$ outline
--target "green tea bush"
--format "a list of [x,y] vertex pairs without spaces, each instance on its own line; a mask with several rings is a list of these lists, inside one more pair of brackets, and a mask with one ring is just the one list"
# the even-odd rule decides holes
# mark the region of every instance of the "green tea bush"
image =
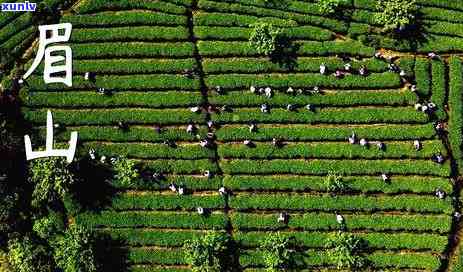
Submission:
[[219,209],[225,205],[223,198],[219,195],[197,197],[199,196],[185,195],[180,197],[176,195],[142,194],[144,195],[135,196],[131,194],[121,194],[113,198],[111,208],[117,210],[177,210],[180,208],[186,210],[194,210],[198,207],[202,207],[208,209]]
[[461,59],[455,57],[451,57],[449,64],[450,68],[449,75],[450,73],[449,94],[449,98],[448,102],[450,111],[449,118],[449,135],[448,135],[453,155],[456,161],[457,168],[461,175],[463,171],[463,143],[462,139],[463,125],[463,98],[462,94],[463,86],[463,65]]
[[[129,253],[126,260],[132,264],[151,264],[174,265],[188,265],[184,257],[184,253],[181,248],[172,248],[141,247],[137,248],[132,248]],[[214,268],[210,268],[209,270],[205,269],[199,271],[210,272],[217,272],[221,271]],[[164,266],[161,271],[172,271],[169,269],[167,270]],[[193,271],[191,269],[187,271]]]
[[0,29],[0,43],[2,43],[6,41],[14,35],[22,30],[26,29],[28,27],[32,24],[32,15],[30,14],[22,14],[22,15],[15,19],[4,27]]
[[248,210],[252,209],[263,210],[269,209],[274,210],[317,211],[335,212],[336,211],[366,211],[370,212],[379,211],[392,211],[427,212],[451,214],[453,208],[449,200],[443,201],[433,196],[412,196],[408,195],[388,196],[383,196],[339,195],[335,197],[316,195],[292,195],[290,196],[282,194],[262,194],[244,195],[240,194],[231,198],[229,206],[237,210]]
[[279,108],[271,109],[270,114],[262,114],[257,108],[247,108],[235,110],[234,112],[228,112],[213,116],[212,119],[221,124],[258,122],[262,124],[276,123],[287,124],[368,124],[383,123],[398,124],[402,123],[423,124],[428,122],[429,118],[426,114],[417,111],[411,107],[398,107],[364,108],[356,107],[347,109],[343,108],[329,108],[317,109],[312,113],[307,113],[306,111],[290,112],[285,109]]
[[[62,124],[69,125],[75,124],[86,125],[94,124],[99,126],[106,125],[115,125],[120,121],[132,124],[186,124],[190,122],[198,123],[204,120],[202,114],[193,113],[187,109],[166,109],[162,110],[154,109],[147,109],[141,108],[128,111],[122,108],[117,109],[104,109],[67,110],[55,110],[52,116]],[[24,113],[27,120],[34,122],[39,122],[46,119],[46,110],[37,110],[29,111],[29,109],[24,109]]]
[[417,58],[415,64],[415,70],[414,68],[415,75],[415,79],[418,90],[418,93],[420,96],[427,97],[431,94],[431,67],[429,59],[421,58]]
[[135,228],[133,227],[169,228],[188,229],[224,229],[227,223],[226,217],[221,213],[213,213],[207,217],[202,216],[196,213],[188,212],[170,212],[130,211],[125,212],[117,211],[104,211],[100,214],[86,213],[79,214],[76,218],[76,222],[79,224],[83,224],[89,227],[104,226]]
[[446,76],[447,72],[445,62],[438,60],[434,60],[431,64],[432,92],[431,101],[437,105],[437,110],[434,112],[439,121],[443,121],[447,119],[447,115],[444,108],[446,103],[445,104],[446,92]]
[[189,34],[187,28],[183,26],[179,27],[162,27],[140,26],[131,26],[129,27],[122,27],[100,28],[79,29],[73,30],[70,42],[78,43],[81,42],[103,42],[126,41],[186,41]]
[[218,25],[223,26],[235,26],[246,27],[257,22],[265,22],[283,27],[298,26],[297,22],[292,20],[288,20],[272,17],[268,17],[260,18],[262,17],[240,14],[228,14],[216,12],[210,12],[198,11],[195,15],[193,19],[195,26],[209,26],[207,25],[216,26]]
[[384,143],[388,149],[382,150],[375,147],[370,148],[366,148],[359,145],[352,145],[348,143],[313,143],[307,144],[289,143],[282,147],[278,148],[269,143],[256,143],[252,149],[242,144],[230,143],[220,145],[217,150],[220,157],[224,158],[267,159],[308,159],[312,158],[325,159],[401,159],[405,158],[428,159],[440,152],[444,156],[448,156],[444,146],[441,141],[423,142],[423,150],[417,151],[410,142],[406,143],[389,142]]
[[350,127],[320,127],[302,126],[280,127],[275,127],[271,125],[263,125],[259,127],[259,133],[250,132],[248,128],[240,127],[225,126],[217,131],[217,138],[223,141],[241,141],[248,139],[258,141],[269,141],[276,137],[290,141],[319,141],[323,140],[340,141],[347,141],[348,136],[354,131],[358,137],[362,138],[380,140],[415,140],[413,139],[426,140],[433,139],[436,135],[434,128],[432,124],[422,124],[414,125],[410,124],[406,125],[402,124],[389,124],[387,125],[378,125],[372,126],[364,125],[360,125],[353,129]]
[[[426,249],[430,249],[437,252],[444,252],[447,243],[445,235],[421,233],[413,233],[373,232],[369,231],[362,233],[356,233],[356,236],[366,242],[369,250],[385,249],[386,250],[394,250],[406,248],[415,250]],[[301,247],[326,249],[326,242],[334,232],[318,231],[293,231],[287,230],[278,232],[282,237],[292,239],[292,243],[297,245],[299,248]],[[268,234],[268,232],[261,231],[234,232],[234,238],[246,248],[257,247]]]
[[86,2],[78,6],[73,10],[79,14],[83,14],[96,13],[100,11],[104,11],[114,9],[124,10],[137,9],[143,9],[174,14],[185,14],[187,8],[183,6],[176,5],[172,3],[161,2],[141,1],[120,0],[116,0],[109,2],[102,0],[94,0],[96,1]]
[[[437,187],[445,191],[451,191],[452,187],[445,178],[417,176],[395,176],[388,184],[374,176],[344,176],[343,179],[350,190],[355,192],[370,193],[382,192],[390,194],[405,193],[411,192],[420,194],[425,193],[433,193]],[[314,191],[317,192],[327,192],[325,181],[326,176],[290,176],[286,177],[278,176],[226,176],[224,179],[224,185],[232,190],[259,191],[275,191],[298,192]]]
[[117,11],[113,12],[111,11],[88,15],[74,15],[64,16],[60,22],[69,22],[76,28],[81,28],[99,26],[107,26],[138,25],[187,25],[187,17],[183,15],[177,15],[162,13],[151,13],[144,11],[123,11],[125,12]]
[[[202,9],[208,11],[220,11],[224,13],[242,13],[256,16],[260,18],[265,17],[270,17],[295,21],[302,25],[311,25],[318,26],[340,33],[346,32],[348,28],[347,22],[324,17],[320,13],[315,5],[311,5],[307,3],[294,1],[287,7],[285,11],[278,9],[274,9],[266,8],[264,2],[260,6],[256,6],[255,1],[238,1],[241,3],[220,1],[198,0],[198,6]],[[300,10],[303,6],[304,11]],[[299,8],[295,6],[299,4]],[[317,13],[317,15],[313,15],[311,14]],[[291,11],[297,11],[295,12],[289,12]]]
[[288,164],[288,160],[279,159],[269,160],[242,160],[230,160],[221,162],[222,169],[225,173],[236,174],[307,174],[322,175],[326,174],[330,171],[334,171],[345,174],[360,174],[377,175],[379,179],[380,173],[401,174],[432,175],[446,177],[450,176],[450,163],[447,162],[442,165],[438,165],[430,160],[408,160],[406,159],[398,160],[326,160],[328,159],[318,160],[314,159],[309,161],[295,160]]
[[[452,218],[447,215],[425,215],[421,214],[417,215],[395,213],[395,214],[374,213],[374,214],[356,214],[344,214],[347,230],[369,230],[382,232],[385,231],[406,232],[423,231],[431,231],[446,235],[450,230],[452,222]],[[277,215],[273,214],[264,214],[235,212],[231,216],[231,223],[235,229],[244,230],[280,230],[284,229],[312,231],[317,230],[338,230],[339,226],[333,213],[314,212],[298,213],[291,213],[288,224],[282,223],[276,223]]]
[[[368,47],[357,41],[326,41],[322,42],[314,41],[302,41],[297,43],[301,46],[297,52],[298,56],[330,56],[338,54],[341,55],[360,56],[369,57],[373,55],[376,50],[372,47]],[[213,41],[199,41],[198,46],[199,52],[204,56],[258,56],[260,55],[257,50],[249,46],[249,42]],[[82,54],[87,54],[87,52],[82,52]],[[176,54],[174,51],[170,54]]]

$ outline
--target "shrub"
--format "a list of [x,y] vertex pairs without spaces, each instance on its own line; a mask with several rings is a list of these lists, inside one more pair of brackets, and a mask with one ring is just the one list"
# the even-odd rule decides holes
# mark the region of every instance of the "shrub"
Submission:
[[360,256],[360,252],[364,246],[362,240],[356,237],[350,233],[338,232],[332,234],[327,241],[326,246],[332,248],[328,250],[328,256],[331,261],[336,265],[338,269],[345,268],[360,268],[364,266],[365,262],[362,256]]
[[29,235],[19,238],[13,239],[9,241],[8,250],[9,250],[8,257],[10,263],[16,272],[52,272],[52,267],[50,263],[47,249],[44,246],[36,244],[34,240],[33,241]]
[[412,24],[415,17],[414,13],[415,11],[415,0],[378,0],[377,5],[377,9],[382,12],[375,14],[374,18],[376,23],[383,25],[385,31],[391,30],[395,30],[397,29],[402,30],[411,24]]
[[95,247],[93,235],[86,229],[73,224],[69,226],[64,235],[56,239],[52,244],[54,255],[54,259],[58,267],[62,269],[63,272],[90,272],[97,271],[97,265],[95,259]]
[[37,207],[42,204],[46,204],[58,200],[62,200],[66,193],[69,192],[71,187],[75,182],[73,175],[69,170],[65,160],[62,158],[51,157],[51,158],[40,159],[32,161],[29,169],[30,173],[29,180],[35,187],[32,196],[32,205]]
[[267,237],[262,241],[262,245],[260,246],[263,252],[264,263],[267,268],[267,271],[272,272],[280,271],[284,271],[284,269],[289,268],[292,257],[292,252],[289,248],[291,245],[291,239],[282,235],[278,232],[276,233],[269,233]]
[[343,181],[342,176],[337,174],[333,172],[331,172],[326,176],[324,181],[325,183],[326,189],[328,192],[335,193],[340,193],[345,191],[348,190],[348,185]]
[[272,54],[277,49],[278,45],[278,41],[281,36],[281,30],[268,23],[256,23],[250,26],[254,28],[253,29],[250,36],[249,42],[250,46],[257,50],[258,53],[268,55]]
[[139,176],[139,172],[138,171],[135,167],[135,162],[132,160],[127,159],[124,157],[118,157],[113,164],[113,168],[116,173],[114,177],[118,183],[127,186],[133,185],[134,182],[138,180]]
[[33,228],[34,232],[36,232],[38,236],[44,239],[47,239],[51,237],[58,232],[60,232],[64,230],[64,219],[60,214],[55,212],[51,212],[48,216],[40,218],[34,221]]
[[344,0],[319,0],[318,5],[319,9],[321,13],[326,15],[335,13],[339,8],[340,5],[347,2]]
[[226,271],[230,268],[225,264],[230,257],[229,254],[230,238],[227,234],[221,233],[209,232],[203,236],[195,238],[191,240],[187,240],[184,245],[185,253],[185,258],[187,262],[191,267],[193,272],[213,272]]

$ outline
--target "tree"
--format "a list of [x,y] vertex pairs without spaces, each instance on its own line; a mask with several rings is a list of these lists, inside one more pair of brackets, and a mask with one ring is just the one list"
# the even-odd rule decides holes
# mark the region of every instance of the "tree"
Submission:
[[10,264],[16,272],[52,272],[52,264],[50,261],[50,257],[47,250],[44,246],[39,244],[35,241],[28,235],[21,238],[10,239],[8,247],[8,259]]
[[217,272],[226,271],[231,267],[226,263],[231,260],[230,251],[230,246],[231,242],[230,238],[227,234],[218,232],[208,232],[208,233],[199,237],[186,241],[184,245],[185,253],[185,258],[188,264],[190,265],[193,272]]
[[0,250],[0,272],[11,272],[12,270],[12,269],[8,261],[8,255],[4,252]]
[[380,12],[376,14],[374,18],[376,23],[383,25],[385,31],[396,30],[403,30],[414,22],[416,9],[415,6],[415,0],[378,0],[377,4],[377,8]]
[[339,269],[343,268],[354,269],[362,268],[365,264],[364,258],[360,255],[361,251],[364,247],[364,242],[360,239],[350,233],[341,232],[337,232],[330,235],[326,244],[326,246],[330,248],[328,251],[328,257],[337,267]]
[[82,227],[73,224],[69,226],[64,235],[57,237],[52,243],[54,260],[55,260],[57,266],[62,269],[63,272],[98,272],[95,254],[95,240],[92,233]]
[[324,181],[327,192],[336,193],[344,192],[348,190],[348,185],[343,181],[342,176],[335,173],[330,173],[325,177]]
[[33,228],[34,232],[40,237],[44,239],[48,239],[52,237],[56,234],[62,232],[64,229],[64,219],[62,215],[62,214],[55,212],[51,211],[49,215],[38,219],[34,221]]
[[263,54],[268,56],[272,54],[272,53],[276,51],[279,45],[279,40],[281,37],[281,30],[269,23],[258,22],[249,26],[254,28],[253,29],[250,36],[249,43],[252,48],[256,49],[259,54]]
[[282,235],[278,231],[277,233],[269,233],[263,241],[260,247],[263,253],[264,263],[267,268],[267,271],[271,272],[282,271],[290,267],[292,256],[292,251],[290,250],[291,244],[291,238]]
[[7,241],[6,240],[7,233],[11,231],[14,227],[15,220],[13,220],[14,216],[13,212],[16,207],[16,203],[18,199],[18,194],[11,192],[7,186],[6,182],[0,182],[0,245],[4,246],[3,241]]
[[125,186],[129,186],[135,184],[139,177],[139,173],[135,166],[136,166],[135,162],[124,157],[120,157],[115,160],[113,164],[113,168],[115,172],[115,176],[114,177],[117,182],[121,185]]
[[70,191],[71,187],[74,183],[74,177],[68,168],[66,161],[63,158],[51,157],[48,158],[33,160],[30,165],[29,173],[29,180],[34,186],[32,197],[32,206],[38,207],[42,204],[47,204],[58,200],[62,200],[65,195]]
[[343,4],[347,4],[346,0],[319,0],[317,5],[319,9],[322,14],[327,15],[332,14],[339,10],[340,5]]

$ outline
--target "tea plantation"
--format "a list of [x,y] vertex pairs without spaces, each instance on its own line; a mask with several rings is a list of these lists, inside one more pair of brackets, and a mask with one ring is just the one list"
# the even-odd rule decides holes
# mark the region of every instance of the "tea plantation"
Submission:
[[[329,15],[322,13],[315,0],[81,0],[62,12],[59,21],[72,23],[73,86],[43,83],[43,65],[30,77],[20,93],[22,118],[35,132],[33,141],[38,147],[45,137],[46,112],[50,109],[61,130],[55,132],[58,141],[66,143],[72,130],[79,133],[78,159],[90,160],[88,153],[94,150],[98,166],[110,165],[110,158],[123,156],[136,163],[139,175],[129,182],[103,177],[96,170],[86,173],[97,194],[101,183],[110,184],[111,190],[92,197],[102,203],[98,208],[69,215],[69,220],[117,241],[114,258],[122,258],[126,270],[135,272],[192,271],[185,257],[184,243],[211,231],[228,233],[236,245],[236,271],[262,271],[266,269],[261,244],[272,232],[294,239],[294,268],[298,271],[340,271],[330,256],[327,241],[332,234],[340,231],[354,234],[366,244],[362,254],[367,265],[358,271],[463,271],[463,257],[459,257],[459,215],[460,177],[463,169],[462,141],[463,111],[463,2],[447,0],[417,0],[419,34],[415,37],[393,37],[384,33],[374,18],[379,12],[375,0],[349,0],[342,3],[341,12]],[[27,14],[14,13],[0,18],[0,42],[2,50],[24,52],[37,33]],[[287,42],[279,55],[266,56],[249,44],[255,22],[264,22],[279,28]],[[86,72],[94,73],[94,81],[83,78]],[[7,56],[2,62],[5,67],[13,67]],[[30,63],[35,54],[23,55]]]

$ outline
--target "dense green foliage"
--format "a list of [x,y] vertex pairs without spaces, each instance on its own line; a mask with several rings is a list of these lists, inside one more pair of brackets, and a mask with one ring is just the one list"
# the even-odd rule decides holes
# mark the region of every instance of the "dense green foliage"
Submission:
[[383,25],[385,30],[390,30],[403,29],[413,23],[415,18],[415,0],[377,0],[377,8],[380,12],[375,15],[375,19],[376,23]]
[[337,267],[338,269],[345,268],[354,269],[352,270],[360,269],[366,264],[363,258],[360,254],[363,247],[363,241],[352,234],[343,232],[332,233],[327,242],[326,246],[330,248],[328,252],[328,256]]
[[15,221],[13,219],[14,215],[14,211],[16,207],[18,198],[18,194],[11,191],[5,182],[0,183],[0,239],[3,240],[2,244],[6,243],[6,237],[9,232],[13,230],[14,226],[13,222]]
[[38,219],[34,221],[33,228],[34,232],[40,237],[44,239],[49,239],[53,237],[56,233],[59,233],[63,231],[65,227],[64,226],[64,219],[62,215],[56,212],[51,212],[46,216]]
[[65,195],[70,192],[71,187],[75,181],[73,175],[68,168],[66,161],[62,158],[58,158],[50,157],[52,158],[38,159],[31,162],[29,173],[30,173],[29,182],[33,184],[34,188],[32,196],[32,204],[37,207],[43,204],[47,204],[54,201],[62,200]]
[[139,177],[139,173],[135,166],[136,165],[135,161],[127,159],[128,158],[123,157],[119,157],[117,158],[116,158],[113,164],[113,168],[115,172],[115,176],[114,177],[116,181],[124,186],[129,186],[135,183]]
[[9,263],[8,259],[8,255],[4,252],[0,250],[0,272],[11,272],[12,270],[12,269]]
[[20,238],[16,238],[9,241],[8,250],[9,250],[8,257],[10,263],[14,270],[18,272],[52,272],[52,264],[50,261],[50,256],[48,251],[45,246],[38,244],[31,236],[27,235]]
[[265,23],[256,23],[250,26],[253,28],[250,36],[249,41],[250,46],[256,50],[259,54],[270,55],[276,50],[279,45],[279,40],[281,36],[281,30],[271,24]]
[[276,233],[268,233],[265,238],[261,243],[260,248],[261,248],[265,266],[269,272],[284,271],[290,267],[292,260],[291,239],[282,235],[278,232]]
[[344,181],[342,176],[338,175],[335,173],[329,173],[325,178],[325,183],[326,189],[328,192],[335,193],[342,193],[349,189],[345,182]]
[[57,266],[64,272],[94,272],[98,271],[95,253],[95,243],[93,235],[85,228],[72,224],[66,230],[63,236],[60,236],[55,239],[52,244],[53,250],[53,256]]
[[187,240],[184,245],[186,262],[190,265],[193,272],[214,272],[227,271],[232,268],[228,264],[230,261],[230,238],[227,234],[216,232],[209,232],[202,236],[191,240]]
[[337,11],[341,4],[344,4],[348,2],[344,0],[319,0],[318,2],[318,6],[321,13],[326,15],[334,13]]

